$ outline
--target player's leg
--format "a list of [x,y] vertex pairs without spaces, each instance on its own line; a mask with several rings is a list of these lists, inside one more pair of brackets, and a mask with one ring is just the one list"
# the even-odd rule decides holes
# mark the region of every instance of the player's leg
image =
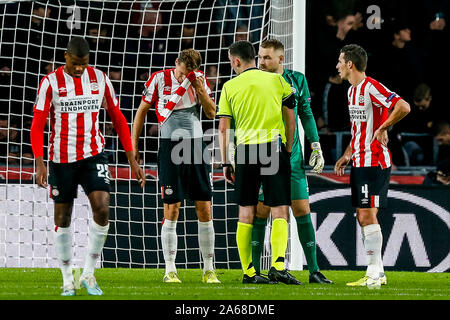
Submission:
[[272,263],[268,275],[269,279],[273,281],[279,281],[288,284],[301,285],[302,283],[296,279],[293,275],[291,275],[285,267],[285,256],[287,247],[289,228],[288,224],[289,212],[289,205],[282,205],[280,206],[271,207],[272,217],[272,223],[271,240],[270,238],[272,253]]
[[55,227],[53,233],[54,239],[55,251],[60,267],[63,279],[63,291],[61,295],[66,296],[71,296],[75,295],[75,285],[72,270],[72,233],[70,228],[73,206],[73,200],[77,194],[77,185],[73,178],[74,177],[73,164],[61,164],[49,162],[49,174],[50,196],[54,201],[54,219]]
[[79,161],[77,165],[77,174],[79,183],[83,188],[85,192],[88,196],[93,214],[93,219],[90,219],[88,233],[88,244],[84,267],[80,280],[80,285],[86,288],[89,295],[102,295],[103,293],[98,285],[94,274],[96,265],[101,255],[108,234],[109,226],[110,187],[110,182],[111,178],[108,165],[108,159],[104,153]]
[[[243,282],[246,283],[250,283],[257,277],[255,268],[253,267],[252,258],[252,244],[251,246],[252,237],[253,221],[256,211],[256,205],[257,201],[252,201],[247,197],[245,197],[246,192],[239,192],[249,186],[241,180],[241,175],[246,175],[246,173],[241,173],[240,165],[236,164],[236,170],[235,183],[237,198],[237,202],[239,206],[239,216],[236,234],[236,239],[240,260],[244,275]],[[256,191],[255,195],[257,198],[258,186],[253,186]],[[252,170],[252,167],[248,166],[247,170]],[[244,171],[247,168],[243,168]]]
[[184,197],[184,193],[180,181],[181,165],[175,165],[172,160],[171,156],[173,147],[178,143],[169,139],[160,139],[160,147],[158,151],[158,170],[159,182],[161,190],[161,195],[164,205],[164,218],[161,230],[161,242],[163,251],[163,255],[165,263],[165,274],[163,278],[163,282],[174,283],[182,283],[178,277],[175,262],[177,252],[178,240],[176,228],[179,215],[179,208]]
[[370,288],[379,288],[384,277],[383,282],[385,282],[384,270],[382,266],[382,256],[381,252],[383,239],[381,229],[377,217],[380,208],[385,207],[387,200],[387,195],[390,173],[390,169],[383,170],[377,166],[372,168],[352,168],[351,176],[352,196],[352,200],[357,212],[357,220],[361,228],[363,244],[366,253],[367,265],[366,275],[358,281],[352,283],[348,283],[349,286],[367,286]]
[[187,190],[189,198],[195,202],[196,211],[198,219],[198,237],[199,247],[203,261],[203,269],[202,282],[207,283],[220,283],[216,274],[213,261],[214,257],[215,241],[215,235],[212,217],[211,198],[212,200],[212,177],[210,169],[210,159],[206,157],[209,153],[205,142],[201,139],[192,139],[191,144],[191,163],[185,164],[182,173],[182,181],[183,189]]
[[101,255],[108,234],[109,226],[109,206],[110,196],[109,192],[103,191],[93,191],[88,195],[93,213],[93,219],[90,219],[88,233],[88,244],[83,271],[80,280],[80,285],[86,288],[89,295],[102,295],[103,293],[98,285],[94,274],[96,265]]
[[292,201],[291,207],[296,221],[299,239],[305,255],[309,272],[309,283],[318,283],[331,284],[332,282],[321,273],[317,261],[317,250],[314,226],[313,226],[310,213],[309,199],[298,199]]
[[361,227],[363,243],[366,255],[367,267],[365,276],[361,279],[355,282],[349,283],[346,285],[353,286],[366,286],[371,289],[374,288],[379,288],[381,284],[380,276],[381,272],[380,268],[381,260],[382,235],[380,226],[378,223],[377,216],[378,208],[356,208],[357,214],[357,220]]
[[55,228],[53,232],[55,251],[60,267],[63,279],[63,291],[60,295],[67,296],[71,296],[75,295],[75,287],[74,278],[72,272],[72,235],[70,227],[73,202],[67,203],[54,203],[54,216]]
[[[268,274],[269,278],[274,281],[280,281],[286,284],[294,284],[299,285],[301,283],[285,269],[285,256],[287,247],[289,227],[288,225],[289,215],[289,207],[291,204],[291,191],[290,178],[291,174],[290,165],[290,157],[283,145],[280,152],[273,152],[273,145],[271,145],[271,162],[276,161],[278,162],[278,169],[272,174],[262,175],[262,182],[264,193],[264,204],[270,206],[272,214],[271,248],[272,250],[272,264]],[[269,166],[274,165],[270,162]]]
[[291,198],[292,202],[291,206],[296,223],[300,242],[302,246],[310,276],[309,278],[310,282],[330,283],[332,282],[328,280],[320,273],[317,261],[317,251],[314,227],[311,220],[309,201],[309,190],[307,182],[305,162],[300,147],[298,143],[298,147],[293,150],[290,161],[291,165]]
[[203,270],[203,274],[202,281],[205,283],[220,283],[215,272],[214,263],[213,261],[214,257],[215,239],[215,235],[211,211],[211,201],[195,201],[196,210],[198,219],[198,236],[199,246],[202,257],[204,263]]
[[273,223],[272,221],[271,243],[272,255],[272,262],[271,266],[278,270],[283,270],[285,267],[284,263],[285,259],[285,255],[287,247],[288,237],[288,210],[289,210],[287,205],[271,207]]
[[[236,239],[240,260],[244,275],[242,283],[265,284],[271,283],[268,279],[257,274],[252,262],[252,236],[253,222],[256,211],[256,206],[258,202],[258,197],[259,189],[261,184],[260,169],[260,165],[246,163],[247,161],[237,161],[235,167],[235,200],[238,205],[239,211],[239,216],[236,234]],[[249,159],[251,146],[239,145],[236,150],[236,158]]]
[[244,275],[243,283],[250,282],[249,279],[253,279],[257,276],[255,268],[253,267],[252,258],[252,253],[251,240],[253,225],[253,221],[256,210],[256,205],[239,205],[239,217],[237,229],[236,234],[236,240],[238,248],[239,255]]
[[181,281],[178,277],[175,263],[176,259],[178,243],[178,238],[176,230],[177,223],[179,215],[179,209],[181,205],[181,202],[177,202],[173,203],[164,203],[164,219],[162,224],[161,233],[161,242],[163,251],[163,255],[165,263],[165,274],[163,280],[164,282],[173,283],[181,283]]
[[264,248],[265,231],[267,223],[267,220],[270,214],[270,207],[263,204],[264,199],[262,193],[260,195],[253,223],[252,238],[252,259],[255,270],[259,275],[261,268],[261,258]]
[[102,252],[109,228],[109,208],[110,196],[108,192],[104,191],[93,191],[88,196],[93,213],[93,219],[89,222],[88,241],[88,249],[82,276],[93,276],[96,264]]
[[356,208],[358,224],[360,224],[362,233],[364,248],[365,248],[368,266],[367,265],[366,275],[374,278],[378,278],[380,272],[379,267],[381,263],[381,258],[382,236],[381,229],[377,218],[378,208]]

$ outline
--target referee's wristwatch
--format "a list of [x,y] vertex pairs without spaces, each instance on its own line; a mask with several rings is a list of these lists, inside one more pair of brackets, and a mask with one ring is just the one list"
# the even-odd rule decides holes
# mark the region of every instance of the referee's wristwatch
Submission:
[[230,163],[222,163],[220,164],[221,168],[232,167],[232,164]]

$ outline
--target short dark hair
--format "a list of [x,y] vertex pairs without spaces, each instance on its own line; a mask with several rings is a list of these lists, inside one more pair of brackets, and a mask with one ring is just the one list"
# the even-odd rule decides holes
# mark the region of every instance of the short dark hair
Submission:
[[255,58],[256,54],[255,49],[251,42],[244,40],[240,40],[242,41],[237,41],[230,45],[229,49],[230,55],[241,58],[244,62],[250,62],[255,60]]
[[427,84],[423,83],[420,83],[415,89],[413,94],[413,98],[414,102],[419,102],[425,99],[427,100],[431,98],[431,89]]
[[276,39],[267,39],[269,40],[265,40],[261,43],[261,47],[266,49],[267,48],[272,48],[275,50],[280,50],[284,51],[284,46],[282,42]]
[[71,55],[81,58],[86,57],[84,56],[89,55],[90,51],[89,45],[86,39],[85,39],[81,37],[72,37],[69,42],[67,46],[67,52]]
[[450,128],[450,123],[445,120],[439,120],[433,127],[433,134],[434,136],[438,135],[443,134],[449,130]]
[[352,61],[358,71],[363,72],[366,70],[368,57],[366,52],[361,46],[354,44],[349,44],[351,45],[346,45],[339,51],[344,54],[344,58],[345,62]]

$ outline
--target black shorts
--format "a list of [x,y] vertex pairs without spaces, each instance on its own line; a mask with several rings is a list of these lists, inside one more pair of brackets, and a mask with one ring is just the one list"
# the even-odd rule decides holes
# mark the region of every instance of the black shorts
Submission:
[[110,192],[110,184],[111,176],[109,171],[107,155],[101,152],[100,154],[81,160],[71,163],[55,163],[51,161],[49,163],[49,174],[50,196],[56,203],[68,203],[73,201],[77,196],[78,185],[81,185],[87,196],[94,191],[103,191]]
[[212,195],[212,178],[208,151],[205,143],[201,137],[197,139],[185,139],[178,141],[174,141],[170,139],[160,139],[160,146],[158,152],[158,172],[161,195],[163,202],[169,204],[178,203],[185,199],[196,201],[211,201]]
[[290,155],[286,150],[284,144],[277,142],[255,145],[238,145],[235,158],[235,200],[238,205],[243,206],[248,206],[257,205],[258,201],[259,191],[262,183],[264,193],[264,204],[271,207],[286,205],[291,205],[291,189],[290,178],[291,174],[290,159]]
[[391,168],[383,169],[380,167],[351,167],[350,180],[352,197],[352,206],[359,208],[385,208],[387,205],[387,198]]

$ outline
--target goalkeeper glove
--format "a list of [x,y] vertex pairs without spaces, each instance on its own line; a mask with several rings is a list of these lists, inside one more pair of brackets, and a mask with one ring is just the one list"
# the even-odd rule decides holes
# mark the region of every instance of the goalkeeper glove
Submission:
[[313,167],[312,171],[316,173],[321,173],[323,169],[324,165],[324,160],[322,152],[320,143],[318,142],[313,142],[311,145],[312,149],[311,156],[310,155],[309,165]]

